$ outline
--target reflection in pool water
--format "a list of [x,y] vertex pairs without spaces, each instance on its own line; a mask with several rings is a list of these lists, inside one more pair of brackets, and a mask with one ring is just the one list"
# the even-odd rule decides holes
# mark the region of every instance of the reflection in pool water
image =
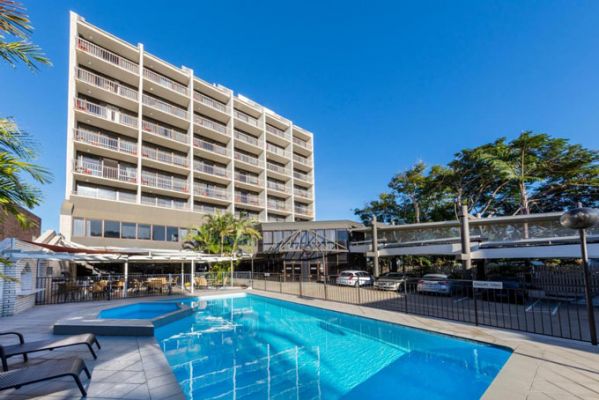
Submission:
[[505,349],[349,315],[255,296],[246,297],[208,300],[206,309],[196,311],[194,315],[157,329],[156,336],[184,392],[188,399],[370,399],[479,399],[512,353]]

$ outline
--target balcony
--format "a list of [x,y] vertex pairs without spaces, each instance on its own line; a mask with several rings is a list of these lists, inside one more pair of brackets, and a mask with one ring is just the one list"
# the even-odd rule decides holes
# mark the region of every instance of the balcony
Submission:
[[236,193],[235,196],[235,202],[238,203],[250,206],[258,207],[262,207],[262,202],[259,196],[242,193]]
[[207,175],[207,178],[211,177],[215,177],[217,182],[228,181],[229,179],[229,173],[226,168],[216,165],[209,164],[198,160],[194,160],[194,171],[198,173]]
[[[187,134],[180,131],[145,120],[142,120],[142,130],[153,135],[155,139],[148,140],[154,143],[174,147],[183,150],[187,150],[188,148],[189,139]],[[177,143],[170,142],[172,141],[177,142]]]
[[263,184],[262,180],[258,177],[253,175],[241,173],[237,171],[235,173],[235,181],[239,183],[245,184],[262,187],[264,185]]
[[271,199],[268,199],[267,204],[268,208],[275,210],[288,212],[289,208],[285,202]]
[[[161,113],[166,122],[185,128],[187,125],[188,114],[186,110],[180,107],[171,104],[152,96],[143,93],[142,100],[143,104],[148,107]],[[153,116],[152,112],[148,112],[149,116]]]
[[229,136],[227,133],[227,128],[225,124],[215,121],[209,119],[197,114],[194,114],[194,122],[198,127],[204,128],[199,131],[203,134],[201,135],[217,140],[229,140]]
[[311,166],[311,162],[309,158],[294,154],[293,156],[293,160],[297,163],[307,166]]
[[194,207],[194,211],[197,212],[213,215],[215,214],[222,213],[226,212],[226,208],[222,207],[211,206],[202,204],[195,204]]
[[134,193],[115,190],[103,190],[89,191],[73,191],[72,195],[103,200],[110,200],[131,203],[136,203],[137,199],[137,195]]
[[296,197],[300,197],[302,198],[311,200],[312,198],[311,192],[309,191],[296,188],[294,190],[294,194]]
[[259,127],[259,120],[249,115],[238,110],[235,110],[234,113],[235,118],[245,123],[254,127]]
[[308,216],[311,217],[313,213],[312,214],[312,209],[304,206],[300,206],[296,205],[294,208],[294,210],[296,214],[300,214],[304,216]]
[[269,171],[277,173],[286,176],[286,177],[290,175],[290,169],[286,167],[283,167],[279,165],[273,163],[267,162],[267,168]]
[[293,176],[294,178],[305,182],[310,183],[312,182],[311,176],[307,174],[302,173],[298,171],[294,171]]
[[182,179],[171,176],[151,172],[147,171],[142,171],[141,182],[142,185],[164,190],[182,193],[188,193],[189,191],[188,184],[187,180]]
[[167,164],[181,168],[187,168],[189,164],[188,162],[188,158],[179,154],[172,152],[165,151],[160,149],[154,148],[144,145],[142,148],[142,156],[147,159],[153,160],[162,163]]
[[88,93],[93,97],[107,102],[126,107],[133,110],[137,110],[138,90],[123,85],[118,82],[104,77],[87,70],[77,67],[75,75],[81,86],[80,92]]
[[[117,76],[128,83],[134,85],[138,83],[136,77],[139,73],[139,66],[138,64],[101,47],[82,38],[77,38],[77,49],[81,51],[83,55],[78,62],[83,65],[90,65],[93,69],[110,76]],[[121,74],[124,70],[128,74]]]
[[277,161],[285,163],[288,162],[291,157],[291,153],[285,149],[267,142],[266,145],[266,149],[269,154],[269,157]]
[[100,105],[84,99],[76,98],[75,101],[75,110],[83,113],[92,118],[84,122],[92,122],[99,127],[109,130],[128,135],[137,136],[138,119],[137,117],[119,110],[118,108]]
[[194,147],[202,151],[200,152],[208,154],[199,154],[204,157],[208,156],[207,158],[213,158],[209,156],[215,157],[217,161],[228,161],[230,156],[229,151],[225,146],[215,143],[207,141],[197,137],[194,137]]
[[272,140],[283,146],[285,146],[291,141],[291,137],[290,134],[280,129],[268,124],[266,124],[266,130]]
[[137,184],[137,169],[134,167],[123,166],[119,164],[116,166],[109,166],[105,165],[103,160],[92,161],[79,158],[75,161],[74,172],[80,174],[87,175],[93,177],[105,179],[135,185]]
[[289,193],[289,191],[288,187],[284,184],[278,182],[270,181],[272,180],[267,180],[267,188],[276,191],[283,193]]
[[141,204],[146,205],[157,207],[167,208],[174,209],[187,209],[187,202],[182,200],[177,199],[173,199],[155,196],[142,195]]
[[[76,142],[88,144],[97,147],[126,155],[135,156],[137,153],[137,143],[132,141],[122,139],[109,136],[101,133],[79,128],[80,129],[75,129],[74,138]],[[108,152],[104,154],[99,155],[107,155],[112,153]]]
[[178,93],[184,96],[187,96],[188,90],[186,86],[153,71],[146,68],[144,68],[143,72],[143,76],[150,81],[155,83],[163,87]]
[[207,197],[213,199],[221,200],[226,201],[230,201],[230,193],[227,189],[211,185],[196,183],[194,186],[194,194],[197,196]]
[[248,155],[243,153],[237,152],[235,152],[234,158],[239,161],[255,166],[259,166],[260,162],[259,158]]
[[312,144],[306,141],[296,137],[294,137],[293,140],[294,146],[295,144],[296,150],[299,146],[299,148],[307,151],[310,152],[312,151]]
[[258,148],[261,148],[259,139],[251,135],[246,134],[237,130],[235,130],[235,138],[242,142],[249,144]]
[[198,92],[194,90],[194,100],[204,106],[202,111],[214,118],[227,120],[229,117],[229,107],[225,104],[213,98]]

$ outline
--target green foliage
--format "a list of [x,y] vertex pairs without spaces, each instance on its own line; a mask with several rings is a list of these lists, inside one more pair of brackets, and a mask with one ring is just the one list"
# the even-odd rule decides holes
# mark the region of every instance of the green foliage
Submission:
[[389,223],[438,221],[456,218],[462,205],[467,205],[470,213],[481,216],[527,214],[531,212],[542,212],[561,211],[575,206],[579,202],[591,207],[599,207],[599,153],[570,143],[565,139],[526,131],[510,142],[505,138],[470,149],[465,149],[455,154],[454,159],[445,166],[435,165],[429,168],[420,161],[410,168],[394,176],[389,183],[391,191],[380,194],[379,198],[354,211],[364,223],[369,223],[374,214],[379,221]]

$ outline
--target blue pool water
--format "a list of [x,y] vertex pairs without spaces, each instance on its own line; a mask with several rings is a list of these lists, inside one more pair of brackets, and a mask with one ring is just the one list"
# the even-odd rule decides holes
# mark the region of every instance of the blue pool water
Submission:
[[99,313],[98,317],[102,319],[152,319],[164,314],[178,310],[178,307],[176,303],[138,303],[104,310]]
[[302,305],[249,295],[245,297],[217,299],[195,303],[196,311],[192,316],[158,328],[155,334],[185,394],[188,399],[391,399],[479,399],[512,353],[508,350],[480,343]]

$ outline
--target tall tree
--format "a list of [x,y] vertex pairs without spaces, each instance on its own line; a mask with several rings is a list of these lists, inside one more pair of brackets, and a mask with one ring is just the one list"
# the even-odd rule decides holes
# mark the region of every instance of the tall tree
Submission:
[[402,172],[395,175],[391,180],[389,186],[395,194],[397,199],[405,204],[409,204],[413,209],[415,222],[420,224],[422,210],[426,200],[423,195],[426,193],[427,179],[425,174],[426,166],[421,160],[412,167]]

